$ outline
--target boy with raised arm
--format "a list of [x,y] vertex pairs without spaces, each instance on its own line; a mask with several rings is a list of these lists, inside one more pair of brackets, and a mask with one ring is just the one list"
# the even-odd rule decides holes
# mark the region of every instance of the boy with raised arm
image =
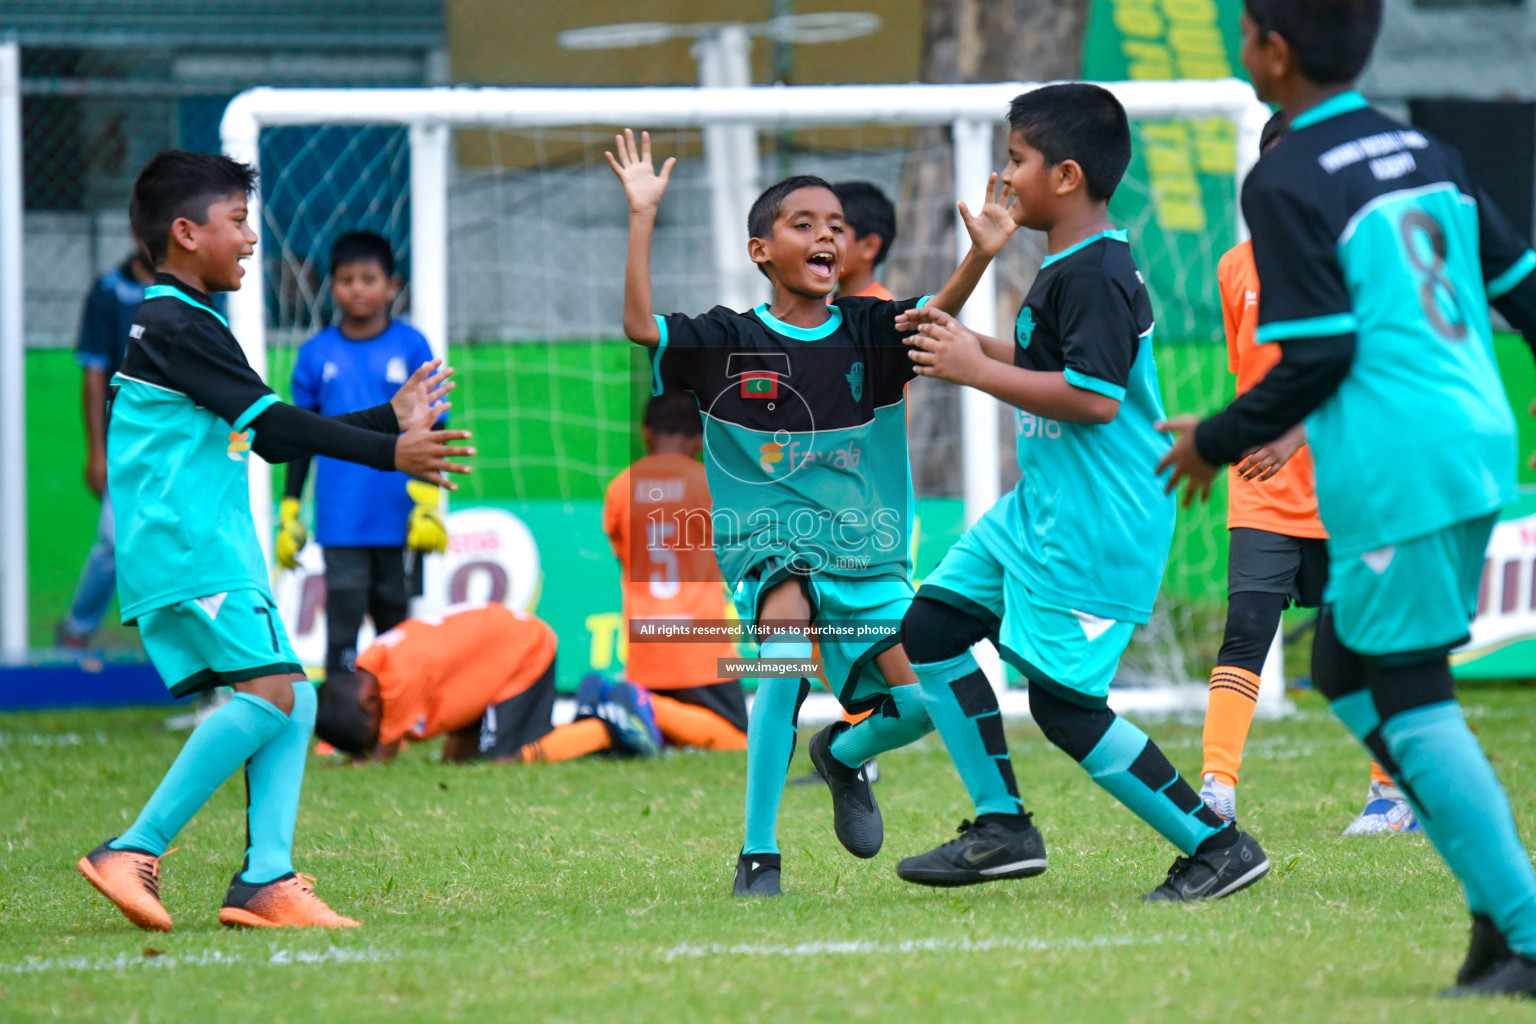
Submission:
[[978,388],[1015,407],[1021,481],[950,549],[916,595],[901,634],[929,711],[975,804],[976,818],[961,825],[959,838],[898,864],[900,877],[919,884],[948,886],[1038,875],[1048,867],[1043,840],[1020,796],[994,692],[969,649],[986,637],[1028,681],[1031,714],[1047,738],[1081,765],[1092,779],[1178,848],[1181,855],[1148,900],[1192,900],[1225,896],[1260,879],[1270,866],[1259,844],[1208,809],[1150,738],[1107,707],[1107,691],[1136,625],[1148,621],[1162,578],[1175,520],[1174,504],[1145,466],[1169,444],[1153,427],[1163,416],[1152,345],[1154,327],[1149,297],[1125,236],[1107,219],[1107,206],[1131,158],[1131,135],[1126,113],[1111,92],[1092,84],[1070,83],[1042,87],[1014,98],[1009,113],[1009,161],[1003,176],[1016,197],[1013,220],[1046,233],[1048,254],[1018,316],[1012,341],[978,337],[941,312],[923,309],[904,313],[897,325],[921,330],[907,340],[919,373]]
[[1003,207],[990,202],[974,217],[960,204],[974,246],[942,290],[931,299],[887,300],[848,297],[829,304],[846,251],[846,228],[840,203],[827,182],[811,176],[793,176],[766,189],[750,211],[748,255],[773,284],[773,300],[743,313],[717,307],[700,317],[652,315],[648,256],[655,219],[674,161],[655,173],[646,134],[638,149],[627,131],[608,160],[623,183],[631,211],[623,329],[630,339],[652,349],[653,391],[690,390],[705,415],[705,457],[712,497],[715,553],[743,621],[757,627],[763,673],[749,718],[745,836],[733,886],[737,896],[779,895],[781,859],[774,826],[794,745],[798,709],[807,692],[814,629],[829,686],[847,711],[875,711],[858,724],[834,723],[811,740],[810,758],[832,789],[836,835],[855,856],[873,857],[884,839],[881,818],[862,766],[871,756],[910,743],[932,729],[898,637],[899,622],[911,599],[909,544],[911,488],[902,391],[912,374],[894,318],[926,302],[957,313],[986,266],[1014,229]]
[[227,684],[236,695],[197,727],[130,830],[97,846],[77,863],[80,873],[140,928],[169,931],[173,922],[159,898],[159,860],[176,834],[230,775],[244,765],[248,795],[246,852],[218,915],[222,925],[355,927],[358,923],[333,912],[294,869],[291,845],[317,698],[284,634],[269,588],[268,571],[251,516],[247,460],[251,450],[272,463],[317,453],[402,472],[451,488],[442,473],[470,471],[447,460],[474,450],[452,445],[468,432],[430,430],[451,385],[434,361],[417,369],[388,403],[332,420],[282,403],[250,367],[227,323],[210,305],[212,292],[237,290],[257,237],[247,222],[247,199],[256,184],[253,169],[222,156],[171,150],[152,158],[134,182],[129,219],[158,272],[135,319],[122,368],[113,379],[108,426],[109,485],[116,515],[119,596],[124,623],[137,623],[146,652],[175,697]]
[[1172,468],[1168,489],[1187,479],[1186,501],[1208,492],[1216,470],[1304,421],[1314,459],[1320,516],[1329,533],[1329,583],[1314,645],[1313,680],[1340,719],[1398,783],[1422,827],[1464,889],[1472,920],[1470,948],[1450,993],[1536,996],[1536,873],[1518,834],[1507,797],[1457,701],[1447,652],[1465,640],[1497,511],[1515,497],[1516,428],[1495,362],[1488,306],[1491,301],[1528,343],[1536,341],[1536,253],[1470,178],[1455,150],[1374,110],[1353,86],[1369,59],[1382,20],[1381,0],[1245,0],[1242,59],[1260,98],[1279,103],[1292,129],[1288,139],[1258,161],[1241,195],[1260,282],[1258,342],[1279,342],[1282,358],[1260,383],[1210,419],[1183,417],[1166,425],[1180,435],[1158,468]]

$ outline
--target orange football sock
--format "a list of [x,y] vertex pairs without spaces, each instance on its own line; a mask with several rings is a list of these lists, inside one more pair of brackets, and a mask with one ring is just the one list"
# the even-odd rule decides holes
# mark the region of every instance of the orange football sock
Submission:
[[576,758],[608,749],[613,745],[606,725],[598,719],[585,719],[559,726],[539,740],[523,745],[517,757],[524,762],[557,762]]
[[1394,782],[1379,763],[1374,759],[1371,760],[1371,781],[1380,783],[1391,786],[1395,786]]
[[1214,774],[1217,780],[1229,786],[1236,786],[1244,746],[1254,714],[1260,685],[1260,676],[1247,670],[1230,666],[1218,666],[1211,674],[1208,706],[1203,729],[1203,774]]
[[747,746],[746,734],[733,726],[723,718],[707,709],[665,696],[660,693],[652,693],[651,700],[657,723],[665,739],[673,745],[695,747],[712,750],[745,750]]

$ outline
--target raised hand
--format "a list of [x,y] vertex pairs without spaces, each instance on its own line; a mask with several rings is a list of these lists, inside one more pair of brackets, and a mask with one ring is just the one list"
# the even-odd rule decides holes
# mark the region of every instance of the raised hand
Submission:
[[616,158],[613,152],[605,151],[604,155],[623,185],[632,213],[654,212],[667,188],[676,157],[670,157],[665,161],[659,174],[655,170],[652,159],[651,143],[648,132],[642,132],[638,151],[632,129],[625,129],[623,135],[615,135]]
[[416,426],[431,427],[452,404],[442,399],[457,386],[450,379],[455,372],[452,368],[444,366],[442,358],[436,358],[419,366],[389,401],[402,431],[407,431]]
[[469,440],[471,432],[458,430],[432,430],[429,422],[425,425],[418,424],[398,436],[395,449],[395,468],[401,472],[452,491],[457,489],[457,484],[449,481],[443,474],[469,474],[472,470],[468,465],[447,461],[452,457],[466,457],[475,455],[474,447],[456,446],[451,442]]
[[974,246],[990,257],[998,254],[1018,227],[1012,216],[1012,208],[1017,200],[1010,187],[994,172],[988,177],[983,207],[973,216],[963,199],[957,203],[959,212]]

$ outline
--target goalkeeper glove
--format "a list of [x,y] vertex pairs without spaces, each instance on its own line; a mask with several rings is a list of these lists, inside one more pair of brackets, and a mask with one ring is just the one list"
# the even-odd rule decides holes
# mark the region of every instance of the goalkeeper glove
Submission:
[[448,542],[448,533],[440,508],[440,489],[435,486],[421,481],[409,481],[406,486],[408,494],[415,503],[408,521],[407,548],[424,553],[440,553],[446,550]]
[[299,565],[297,555],[307,542],[307,532],[300,518],[301,501],[297,497],[284,497],[280,504],[279,518],[280,523],[275,545],[276,558],[280,567],[286,569],[295,569]]

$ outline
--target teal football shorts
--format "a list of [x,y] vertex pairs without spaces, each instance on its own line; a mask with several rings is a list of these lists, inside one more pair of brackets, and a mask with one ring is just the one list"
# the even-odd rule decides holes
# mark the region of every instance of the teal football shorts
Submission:
[[188,600],[142,613],[137,620],[141,639],[153,665],[175,697],[264,676],[304,671],[289,644],[284,627],[270,596],[257,589],[245,589]]
[[1344,646],[1360,655],[1388,661],[1413,661],[1443,653],[1465,641],[1476,606],[1487,545],[1498,515],[1490,514],[1385,548],[1350,556],[1330,555],[1330,578],[1324,599],[1331,607],[1337,634]]
[[812,623],[828,686],[845,709],[855,714],[881,706],[888,698],[890,687],[876,665],[875,657],[900,641],[900,624],[915,594],[910,580],[903,576],[841,577],[801,572],[777,556],[760,563],[733,590],[733,599],[742,622],[758,622],[760,600],[772,588],[789,579],[798,579],[812,607]]

